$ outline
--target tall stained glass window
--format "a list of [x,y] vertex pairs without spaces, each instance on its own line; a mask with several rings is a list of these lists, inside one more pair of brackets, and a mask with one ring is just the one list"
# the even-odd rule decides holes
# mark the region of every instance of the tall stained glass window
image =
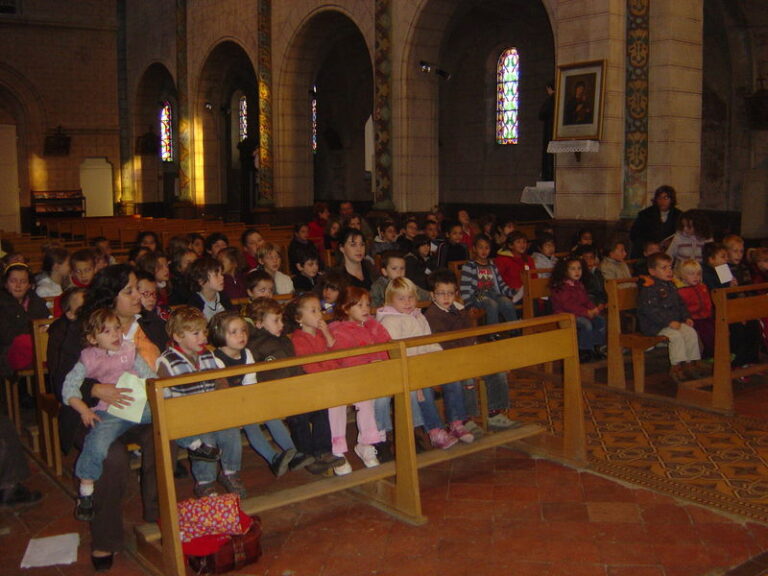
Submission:
[[162,162],[174,162],[173,128],[173,117],[172,106],[169,101],[165,101],[160,112],[160,153]]
[[502,53],[498,61],[496,87],[497,91],[496,112],[496,140],[498,144],[517,144],[519,131],[519,79],[520,75],[519,56],[516,48],[509,48]]
[[313,153],[317,153],[317,90],[316,85],[313,85],[311,93],[311,141],[312,149]]
[[248,134],[248,113],[247,100],[245,95],[241,95],[238,102],[238,117],[239,139],[241,142],[247,138]]

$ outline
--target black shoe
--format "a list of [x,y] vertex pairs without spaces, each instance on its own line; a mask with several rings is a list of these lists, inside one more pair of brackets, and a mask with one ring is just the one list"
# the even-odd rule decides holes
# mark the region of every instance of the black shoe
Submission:
[[306,467],[316,461],[313,456],[309,455],[299,452],[290,460],[289,466],[289,470],[294,471]]
[[10,488],[0,491],[0,501],[3,506],[17,506],[34,504],[42,498],[42,493],[36,490],[31,490],[22,484],[17,484]]
[[434,449],[428,434],[422,426],[414,427],[415,444],[417,454]]
[[276,455],[270,465],[270,469],[276,477],[280,477],[288,471],[289,464],[296,453],[296,449],[289,449]]
[[385,441],[373,444],[373,445],[377,452],[377,458],[381,464],[387,462],[394,460],[394,455],[391,448],[390,443]]
[[177,462],[174,471],[174,478],[179,479],[187,478],[189,476],[189,472],[182,462]]
[[104,572],[108,571],[112,568],[114,556],[114,552],[106,556],[98,556],[91,555],[91,560],[93,567],[96,572]]
[[80,521],[89,522],[93,519],[94,515],[93,498],[92,494],[87,496],[79,496],[77,502],[75,513],[75,518]]
[[197,449],[188,449],[189,459],[211,462],[217,462],[220,458],[221,453],[220,449],[203,443]]
[[594,360],[592,351],[586,350],[580,350],[579,353],[579,359],[580,363],[584,364],[586,363],[590,363]]

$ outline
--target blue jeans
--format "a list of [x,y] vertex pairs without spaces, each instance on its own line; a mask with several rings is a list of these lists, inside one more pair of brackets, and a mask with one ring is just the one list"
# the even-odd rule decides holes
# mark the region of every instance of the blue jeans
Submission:
[[605,319],[599,315],[593,318],[589,318],[580,316],[576,318],[578,346],[579,350],[591,350],[598,346],[606,345],[606,324]]
[[[382,397],[374,400],[374,412],[378,430],[388,432],[393,430],[392,417],[392,397]],[[411,392],[410,397],[414,428],[424,424],[424,420],[416,392]]]
[[[205,444],[218,447],[221,451],[221,465],[225,473],[239,472],[241,467],[242,447],[240,440],[240,428],[233,428],[195,436],[177,439],[176,443],[183,448],[188,448],[192,442],[199,439]],[[191,459],[191,468],[193,476],[198,484],[207,484],[215,481],[218,470],[218,463]]]
[[464,398],[464,390],[465,386],[470,384],[472,380],[466,380],[445,384],[441,387],[443,394],[446,417],[449,423],[459,420],[465,420],[467,417],[467,411]]
[[[243,427],[249,442],[253,449],[270,463],[272,463],[277,453],[262,431],[261,424],[251,424]],[[295,449],[295,445],[285,424],[279,419],[274,419],[266,422],[264,424],[270,432],[273,439],[282,450]]]
[[103,462],[106,457],[112,443],[131,428],[140,424],[151,424],[151,414],[148,402],[144,408],[142,415],[141,422],[137,423],[122,419],[102,410],[94,411],[102,421],[96,423],[85,437],[83,448],[77,461],[75,469],[76,476],[81,479],[90,480],[97,480],[101,477],[103,469]]
[[[507,410],[510,406],[509,397],[509,389],[506,372],[502,372],[484,376],[488,398],[488,408],[490,412]],[[479,411],[477,393],[476,389],[468,389],[464,388],[464,400],[467,413],[473,416],[479,416]]]
[[499,323],[501,318],[505,321],[513,321],[517,320],[517,314],[514,303],[507,297],[497,293],[485,292],[477,294],[475,298],[476,306],[482,308],[486,313],[486,324],[495,324]]

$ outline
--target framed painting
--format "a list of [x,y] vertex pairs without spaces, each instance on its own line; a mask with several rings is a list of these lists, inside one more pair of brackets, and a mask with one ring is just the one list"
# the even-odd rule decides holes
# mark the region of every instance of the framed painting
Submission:
[[556,115],[554,125],[554,140],[571,140],[576,139],[599,140],[601,136],[604,93],[605,61],[600,60],[567,65],[558,67],[556,91]]

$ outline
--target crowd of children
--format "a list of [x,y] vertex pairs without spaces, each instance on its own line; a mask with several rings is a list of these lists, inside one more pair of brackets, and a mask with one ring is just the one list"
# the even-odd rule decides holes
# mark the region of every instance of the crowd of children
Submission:
[[[554,230],[540,225],[533,243],[510,222],[486,218],[477,226],[464,209],[450,222],[438,210],[421,226],[416,218],[380,221],[375,239],[364,236],[365,221],[353,212],[334,219],[325,205],[318,205],[312,222],[297,224],[287,252],[291,276],[281,270],[281,247],[266,241],[257,229],[247,229],[235,248],[222,233],[173,237],[164,253],[156,234],[142,231],[129,255],[143,311],[166,328],[168,346],[151,365],[143,360],[137,344],[122,337],[118,317],[101,307],[80,320],[87,346],[65,384],[63,401],[76,409],[85,425],[91,428],[75,471],[81,483],[76,516],[87,521],[92,515],[91,495],[106,450],[115,438],[134,424],[106,412],[106,405],[91,407],[82,402],[79,388],[86,377],[113,384],[124,371],[141,378],[170,376],[351,348],[469,327],[473,308],[490,324],[517,319],[516,305],[523,297],[523,272],[550,278],[550,300],[542,310],[574,314],[582,363],[604,358],[606,338],[604,279],[640,277],[637,317],[640,332],[667,338],[673,379],[680,382],[706,375],[714,344],[711,289],[768,279],[768,249],[757,249],[746,263],[743,240],[733,234],[714,244],[707,221],[696,211],[682,214],[676,234],[665,243],[646,241],[631,269],[626,257],[632,246],[621,237],[610,237],[603,252],[594,246],[591,230],[580,230],[571,252],[557,255]],[[58,244],[47,247],[41,274],[35,279],[23,261],[6,266],[0,298],[0,317],[8,328],[0,337],[5,373],[32,363],[28,320],[62,315],[64,325],[54,325],[51,334],[67,334],[95,274],[115,262],[107,240],[98,238],[93,247],[70,253]],[[275,476],[305,468],[314,474],[349,474],[346,405],[244,426],[249,445],[264,458]],[[435,449],[448,449],[459,442],[471,443],[482,432],[471,419],[478,411],[474,380],[448,383],[440,387],[445,407],[445,424],[430,387],[411,394],[414,422]],[[198,498],[223,489],[246,496],[239,473],[241,458],[240,430],[227,430],[175,442],[189,453]],[[353,451],[368,468],[392,458],[392,398],[380,398],[354,404],[358,434]],[[761,338],[768,330],[757,321],[732,326],[733,364],[755,363]],[[506,374],[486,375],[491,426],[501,429],[516,425],[507,416],[509,398]],[[261,381],[382,360],[382,354],[362,354],[337,361],[311,362],[296,368],[258,372]],[[256,373],[220,381],[212,380],[167,389],[171,396],[205,393],[217,387],[255,385]],[[410,354],[428,353],[442,346],[409,349]],[[275,295],[291,299],[287,307],[274,299]],[[149,421],[146,409],[137,422]],[[444,348],[472,342],[448,342]]]

